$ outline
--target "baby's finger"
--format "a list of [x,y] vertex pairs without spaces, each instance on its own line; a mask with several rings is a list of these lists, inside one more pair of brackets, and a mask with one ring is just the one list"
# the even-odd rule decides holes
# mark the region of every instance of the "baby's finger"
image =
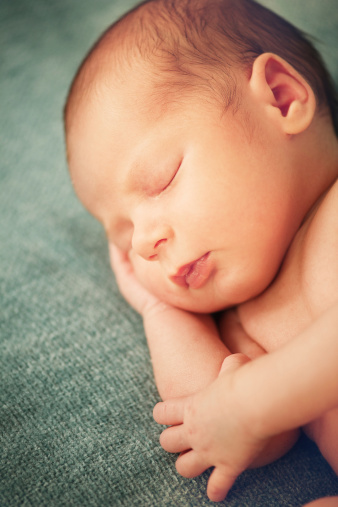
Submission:
[[153,416],[155,420],[158,424],[169,425],[173,425],[182,424],[183,420],[184,408],[186,402],[186,398],[175,398],[164,402],[160,402],[155,405],[153,412]]
[[163,431],[160,437],[160,443],[164,450],[171,453],[178,453],[190,449],[189,445],[186,439],[182,424],[177,426],[173,426]]
[[237,477],[237,475],[231,474],[228,469],[216,467],[213,471],[208,481],[207,492],[209,499],[214,502],[218,502],[224,499],[231,488]]
[[176,466],[177,472],[181,475],[186,478],[192,478],[197,476],[201,474],[210,467],[210,464],[200,459],[198,453],[193,450],[191,450],[181,454],[178,458],[176,462]]

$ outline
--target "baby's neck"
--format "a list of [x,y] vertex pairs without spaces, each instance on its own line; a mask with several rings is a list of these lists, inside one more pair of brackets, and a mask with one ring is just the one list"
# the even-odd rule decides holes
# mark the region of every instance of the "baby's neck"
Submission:
[[300,169],[301,179],[299,183],[299,201],[302,208],[303,216],[300,225],[300,227],[311,217],[338,178],[338,140],[332,126],[326,118],[317,118],[309,129],[296,141],[297,149],[295,156],[297,164]]
[[335,178],[333,180],[329,185],[312,205],[308,211],[305,215],[300,226],[300,228],[301,228],[305,226],[309,223],[310,223],[312,219],[315,215],[322,202],[332,187],[337,181],[338,177],[338,173]]

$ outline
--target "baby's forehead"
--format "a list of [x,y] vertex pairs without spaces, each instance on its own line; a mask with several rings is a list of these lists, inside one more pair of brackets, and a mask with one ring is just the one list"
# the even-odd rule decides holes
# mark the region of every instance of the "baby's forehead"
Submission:
[[162,109],[186,96],[191,92],[196,92],[197,85],[202,85],[201,89],[206,90],[207,75],[202,77],[204,65],[200,66],[196,75],[196,69],[190,69],[189,60],[182,71],[176,52],[181,55],[180,45],[185,46],[185,41],[180,29],[171,16],[162,15],[167,10],[157,2],[148,2],[138,7],[109,28],[94,46],[83,62],[82,66],[75,79],[75,85],[73,89],[73,102],[80,105],[83,99],[99,99],[99,93],[103,86],[110,86],[112,95],[117,87],[121,96],[130,94],[133,79],[138,88],[133,90],[136,97],[141,94],[143,101],[135,101],[133,96],[128,97],[137,110],[151,108],[152,112],[158,109],[161,114]]

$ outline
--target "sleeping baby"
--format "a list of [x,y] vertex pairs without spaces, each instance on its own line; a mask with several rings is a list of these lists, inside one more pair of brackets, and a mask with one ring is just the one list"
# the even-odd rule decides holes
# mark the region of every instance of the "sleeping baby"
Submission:
[[[259,466],[275,460],[292,447],[302,429],[315,443],[337,474],[338,470],[338,183],[337,102],[333,84],[316,50],[295,27],[252,0],[150,0],[136,7],[107,30],[95,44],[80,67],[71,87],[64,112],[68,163],[75,191],[86,208],[102,223],[106,231],[114,271],[120,290],[126,299],[142,316],[153,364],[156,383],[162,400],[153,410],[156,422],[170,426],[161,434],[161,445],[167,452],[179,453],[176,470],[185,477],[194,477],[213,466],[208,483],[208,497],[215,502],[223,499],[240,473],[250,466]],[[318,505],[338,505],[338,499],[322,499]]]

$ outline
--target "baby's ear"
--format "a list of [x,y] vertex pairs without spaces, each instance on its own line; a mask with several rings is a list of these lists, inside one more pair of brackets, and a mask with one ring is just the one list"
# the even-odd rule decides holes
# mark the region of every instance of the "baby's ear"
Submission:
[[273,121],[276,121],[285,134],[297,134],[305,130],[310,124],[313,118],[316,107],[316,100],[312,88],[302,76],[289,64],[277,55],[270,53],[264,53],[257,57],[253,65],[249,84],[252,92],[258,100],[263,101],[263,105],[267,108],[267,112]]

